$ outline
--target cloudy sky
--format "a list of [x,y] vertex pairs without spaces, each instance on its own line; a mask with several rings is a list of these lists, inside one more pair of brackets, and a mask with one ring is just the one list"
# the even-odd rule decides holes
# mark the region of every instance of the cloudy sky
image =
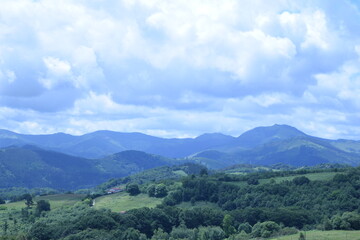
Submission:
[[81,134],[101,129],[128,132],[136,131],[163,137],[191,137],[207,132],[220,132],[236,136],[254,127],[272,125],[276,123],[292,125],[309,134],[330,138],[347,138],[360,140],[360,1],[352,0],[183,0],[1,0],[0,9],[0,128],[23,133],[44,133],[64,132],[72,134]]

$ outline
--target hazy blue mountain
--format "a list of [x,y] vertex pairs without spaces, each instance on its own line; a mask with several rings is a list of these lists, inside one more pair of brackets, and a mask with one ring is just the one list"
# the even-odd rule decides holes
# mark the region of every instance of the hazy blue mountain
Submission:
[[298,137],[281,141],[276,141],[268,143],[254,149],[238,153],[237,156],[241,160],[249,163],[267,165],[278,163],[288,164],[294,166],[311,166],[326,163],[341,163],[355,166],[360,164],[360,155],[347,152],[333,146],[329,140],[321,139],[307,136],[305,137]]
[[[206,165],[212,168],[220,168],[240,163],[273,164],[279,162],[298,166],[303,164],[310,165],[329,162],[334,162],[357,165],[360,152],[360,141],[344,140],[330,140],[313,137],[306,134],[291,126],[278,124],[267,127],[257,127],[242,134],[238,137],[229,136],[219,133],[204,134],[195,138],[171,139],[155,137],[140,133],[124,133],[109,131],[99,131],[78,136],[61,133],[46,135],[27,135],[14,133],[6,130],[0,130],[0,147],[19,146],[30,144],[38,146],[44,149],[56,151],[85,158],[102,159],[104,171],[110,171],[129,173],[127,166],[135,171],[141,171],[140,161],[146,165],[146,161],[139,155],[137,158],[140,162],[134,163],[123,161],[119,152],[133,150],[132,154],[136,156],[136,151],[141,151],[151,154],[159,155],[169,158],[182,158]],[[166,159],[164,163],[160,158],[153,163],[158,166],[169,164]],[[114,167],[114,169],[109,168],[108,166]]]
[[148,154],[144,152],[132,150],[128,150],[122,152],[111,155],[98,160],[98,165],[100,170],[101,170],[105,173],[115,176],[125,176],[140,172],[148,169],[163,166],[171,165],[182,162],[156,155]]
[[125,151],[100,159],[88,159],[64,154],[57,152],[45,150],[35,146],[26,145],[22,147],[9,147],[0,149],[0,188],[9,187],[26,187],[30,188],[37,187],[49,187],[57,189],[74,189],[88,187],[92,187],[111,178],[115,178],[122,177],[148,169],[152,168],[181,162],[154,155],[149,154],[137,151]]
[[[287,164],[294,166],[312,166],[327,163],[337,163],[355,166],[360,165],[360,155],[357,151],[343,150],[345,146],[343,141],[339,142],[330,140],[317,138],[305,135],[305,136],[294,137],[283,140],[274,140],[250,149],[233,152],[205,151],[192,156],[191,159],[212,168],[219,168],[237,164],[273,165],[278,163]],[[350,141],[352,148],[357,147],[359,143],[355,141]],[[336,147],[341,143],[342,148]]]
[[286,125],[280,125],[276,124],[270,127],[257,127],[242,134],[237,138],[236,143],[238,145],[245,148],[252,148],[269,142],[290,139],[296,137],[303,136],[307,136],[306,134],[293,127]]
[[126,150],[134,150],[143,151],[154,154],[162,155],[168,157],[183,157],[205,150],[228,145],[236,139],[233,137],[217,133],[209,134],[205,134],[195,138],[175,139],[177,138],[170,139],[155,137],[140,133],[124,133],[108,131],[99,131],[79,136],[74,136],[67,134],[61,133],[46,135],[29,135],[19,134],[4,130],[0,130],[0,147],[5,147],[13,145],[19,146],[28,144],[35,145],[45,149],[53,150],[77,156],[89,158],[98,158]]
[[10,147],[0,149],[0,187],[11,187],[15,186],[20,187],[50,187],[60,189],[64,188],[68,189],[80,187],[91,186],[106,179],[97,169],[94,161],[78,157],[71,156],[56,152],[47,151],[31,146],[26,146],[24,147]]

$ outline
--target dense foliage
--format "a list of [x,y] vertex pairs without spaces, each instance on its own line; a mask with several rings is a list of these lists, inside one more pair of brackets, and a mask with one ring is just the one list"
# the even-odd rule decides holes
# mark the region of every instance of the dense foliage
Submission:
[[[271,180],[266,183],[252,184],[248,179],[259,180],[276,176],[289,175],[289,172],[267,173],[259,173],[235,177],[223,174],[207,175],[203,170],[201,175],[191,175],[182,179],[181,183],[167,193],[168,186],[163,183],[150,184],[146,189],[147,193],[153,197],[166,196],[162,204],[153,209],[147,208],[134,209],[126,212],[116,213],[109,210],[96,210],[88,206],[85,202],[76,204],[74,207],[51,210],[47,202],[36,202],[35,214],[24,208],[17,220],[27,227],[18,228],[22,231],[8,233],[9,239],[11,235],[37,240],[64,239],[69,240],[92,239],[161,239],[165,240],[176,239],[241,239],[260,238],[297,233],[298,230],[318,229],[327,230],[333,229],[360,230],[360,168],[353,168],[346,171],[337,173],[330,181],[313,181],[298,172],[293,172],[294,177],[290,180],[277,183]],[[140,190],[136,184],[128,185],[128,190],[135,189]],[[313,170],[305,170],[302,174],[313,172]]]

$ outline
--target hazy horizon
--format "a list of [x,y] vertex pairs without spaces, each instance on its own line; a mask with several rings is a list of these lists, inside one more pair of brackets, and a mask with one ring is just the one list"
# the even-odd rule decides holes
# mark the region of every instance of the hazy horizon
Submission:
[[[154,135],[143,132],[128,132],[124,131],[106,130],[101,129],[99,130],[78,134],[74,134],[63,132],[43,133],[34,134],[28,133],[24,133],[13,131],[9,129],[0,129],[1,130],[3,130],[13,132],[17,134],[30,135],[46,135],[61,134],[65,134],[73,136],[82,136],[88,134],[90,134],[96,132],[107,131],[112,132],[123,133],[127,134],[136,133],[143,134],[155,137],[169,139],[173,138],[182,139],[190,138],[194,139],[203,135],[210,134],[221,134],[226,136],[230,136],[236,138],[240,136],[248,131],[255,129],[253,128],[246,130],[238,135],[224,134],[226,133],[218,132],[205,132],[198,134],[200,135],[195,135],[191,136],[191,135],[175,137],[166,137]],[[277,125],[283,125],[291,127],[294,127],[286,124],[275,124],[271,126],[259,126],[254,128],[263,127],[271,127]],[[300,129],[295,128],[298,130],[310,136],[316,137],[320,137],[318,136],[312,135],[305,132]],[[342,138],[328,138],[331,140],[342,140]],[[360,139],[343,139],[346,140],[352,140],[356,141]]]

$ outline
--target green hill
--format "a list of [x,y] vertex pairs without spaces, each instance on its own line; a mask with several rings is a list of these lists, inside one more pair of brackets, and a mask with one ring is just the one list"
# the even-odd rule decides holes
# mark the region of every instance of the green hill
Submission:
[[80,187],[88,187],[93,185],[106,179],[97,169],[94,162],[91,160],[67,155],[60,153],[47,151],[29,146],[24,148],[12,147],[0,149],[0,187],[26,187],[30,188],[39,187],[50,187],[58,189],[70,189]]
[[126,177],[120,178],[115,178],[103,183],[96,187],[97,190],[103,191],[112,187],[123,184],[132,183],[144,184],[148,183],[157,182],[164,180],[174,180],[179,179],[186,176],[194,174],[199,174],[205,167],[201,165],[197,164],[189,163],[185,163],[181,165],[169,166],[164,166],[146,170]]
[[116,176],[124,176],[129,175],[146,170],[147,169],[153,168],[161,166],[170,165],[176,163],[176,160],[171,160],[167,158],[155,155],[145,153],[140,151],[128,150],[108,156],[97,161],[97,165],[100,170],[108,174]]
[[33,146],[27,146],[23,147],[10,147],[0,149],[0,188],[17,187],[25,187],[29,188],[42,187],[50,187],[56,189],[72,189],[87,188],[95,186],[111,178],[127,176],[150,168],[177,163],[177,161],[158,156],[136,151],[127,151],[116,154],[100,159],[89,159],[72,156],[57,152],[44,150]]
[[234,151],[223,152],[214,150],[209,150],[193,155],[190,159],[203,164],[211,168],[223,168],[231,165],[240,164],[272,165],[280,163],[298,167],[299,166],[312,166],[325,163],[337,163],[355,166],[360,165],[360,155],[356,149],[358,143],[354,141],[347,143],[343,141],[333,141],[307,136],[300,136],[282,140],[272,141],[258,146],[251,149]]

